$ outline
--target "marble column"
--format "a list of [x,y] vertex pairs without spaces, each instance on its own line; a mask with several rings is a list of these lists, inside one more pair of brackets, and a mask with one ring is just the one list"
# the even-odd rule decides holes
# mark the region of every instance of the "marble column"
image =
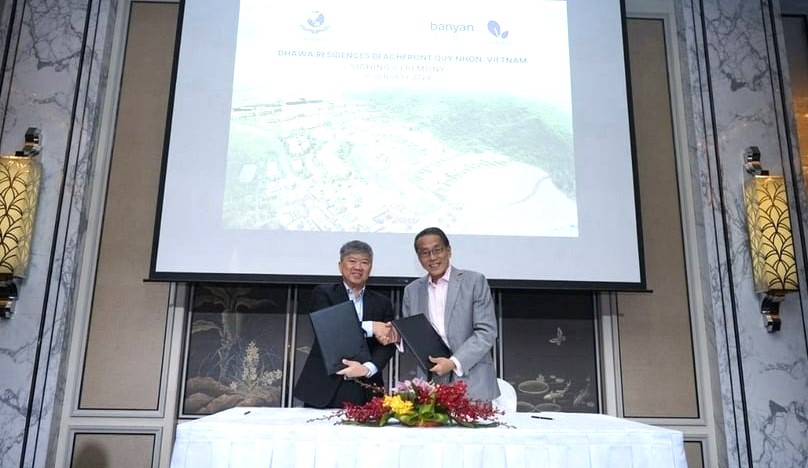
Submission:
[[[712,370],[717,382],[716,402],[721,412],[714,423],[727,442],[719,458],[726,458],[728,466],[756,466],[777,467],[808,466],[808,442],[803,436],[808,430],[808,372],[804,310],[806,302],[805,263],[799,222],[804,226],[805,186],[799,173],[798,152],[786,132],[794,130],[789,108],[784,111],[783,91],[788,91],[788,80],[778,69],[778,55],[784,55],[778,4],[773,5],[767,0],[683,0],[679,2],[680,37],[687,89],[689,154],[700,189],[700,247],[702,252],[705,292],[704,303],[715,365]],[[778,333],[766,333],[760,314],[760,296],[754,291],[742,193],[745,174],[742,164],[745,147],[759,146],[764,168],[786,177],[795,228],[801,292],[788,296],[781,308],[784,328]]]
[[8,60],[2,76],[0,148],[4,154],[20,148],[26,128],[33,126],[41,129],[43,175],[30,264],[27,276],[20,287],[20,295],[13,318],[0,322],[0,467],[33,466],[53,466],[49,458],[58,429],[65,378],[62,374],[74,307],[73,294],[78,276],[85,222],[86,189],[92,175],[99,116],[105,89],[117,0],[28,0],[16,2],[5,2],[3,39],[7,39]]

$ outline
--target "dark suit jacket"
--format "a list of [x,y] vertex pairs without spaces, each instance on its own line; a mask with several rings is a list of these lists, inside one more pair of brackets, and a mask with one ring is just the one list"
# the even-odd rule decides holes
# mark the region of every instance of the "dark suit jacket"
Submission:
[[[316,336],[312,347],[294,389],[294,396],[310,406],[322,408],[327,407],[342,385],[360,386],[352,380],[344,380],[342,376],[327,374]],[[388,322],[394,319],[393,307],[389,299],[383,295],[366,288],[364,292],[363,305],[363,321],[373,321]],[[371,377],[358,379],[364,382],[384,388],[383,370],[396,350],[394,345],[381,345],[373,336],[366,339],[372,356],[371,360],[379,370]],[[341,282],[333,285],[319,285],[314,289],[310,311],[315,311],[349,300],[344,284]],[[374,393],[364,388],[362,392],[356,391],[352,393],[360,395],[353,403],[362,404],[370,400]],[[332,402],[332,406],[341,407],[341,402]]]

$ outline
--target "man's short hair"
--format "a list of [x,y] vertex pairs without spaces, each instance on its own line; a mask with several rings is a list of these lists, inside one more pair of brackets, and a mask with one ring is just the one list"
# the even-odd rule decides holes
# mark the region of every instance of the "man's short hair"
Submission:
[[344,244],[340,249],[340,261],[346,257],[347,255],[359,253],[360,254],[367,254],[370,260],[373,261],[373,251],[370,245],[362,241],[357,240],[353,240]]
[[444,232],[440,228],[436,227],[429,227],[425,229],[416,234],[414,241],[414,248],[417,252],[418,248],[417,241],[422,237],[429,235],[435,235],[439,236],[445,247],[450,248],[450,243],[448,238]]

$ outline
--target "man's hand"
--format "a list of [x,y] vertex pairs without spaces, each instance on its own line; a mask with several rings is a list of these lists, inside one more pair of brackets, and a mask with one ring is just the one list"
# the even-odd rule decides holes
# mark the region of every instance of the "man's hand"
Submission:
[[341,375],[347,378],[355,378],[364,377],[369,373],[368,368],[361,363],[343,358],[342,362],[346,367],[336,373],[339,375]]
[[376,339],[383,345],[387,345],[393,343],[397,343],[400,339],[395,329],[390,322],[377,322],[373,321],[373,333]]
[[429,369],[429,371],[438,375],[438,376],[442,376],[452,371],[456,368],[454,361],[448,358],[440,357],[435,358],[429,355],[429,361],[436,365]]

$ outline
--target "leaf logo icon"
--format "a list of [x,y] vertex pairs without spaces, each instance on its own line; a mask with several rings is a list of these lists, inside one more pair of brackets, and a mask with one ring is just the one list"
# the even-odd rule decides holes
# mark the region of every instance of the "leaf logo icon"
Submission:
[[493,21],[489,21],[488,25],[488,29],[495,37],[499,37],[500,35],[500,26],[498,22],[491,20]]
[[508,31],[501,31],[501,27],[497,21],[493,20],[489,21],[487,26],[490,33],[496,37],[504,39],[508,37]]

